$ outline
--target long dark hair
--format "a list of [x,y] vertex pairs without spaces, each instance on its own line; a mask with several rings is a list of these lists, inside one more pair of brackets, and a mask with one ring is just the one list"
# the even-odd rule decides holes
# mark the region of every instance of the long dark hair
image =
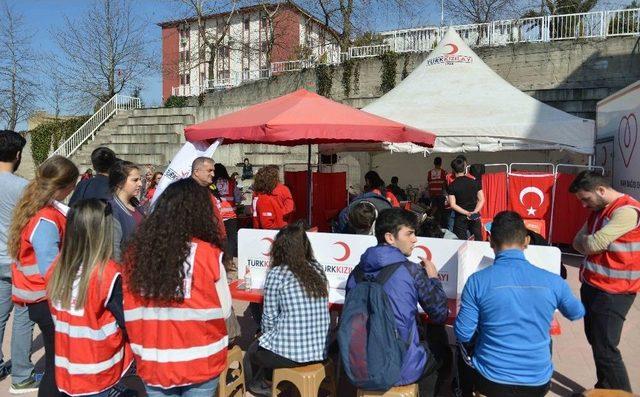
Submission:
[[227,180],[231,178],[230,177],[226,168],[223,164],[219,163],[215,163],[214,166],[214,184],[218,179],[222,178]]
[[364,175],[365,183],[365,192],[369,192],[375,189],[380,190],[384,195],[385,187],[385,183],[376,171],[369,171]]
[[210,193],[191,178],[186,178],[170,184],[159,198],[151,215],[143,221],[130,243],[124,258],[125,277],[129,290],[147,299],[165,303],[182,302],[184,298],[183,282],[185,275],[184,265],[190,253],[190,243],[194,237],[222,248],[218,226],[213,216],[213,210]]
[[316,261],[313,252],[310,242],[307,237],[304,226],[300,221],[287,226],[279,231],[271,247],[271,263],[272,267],[285,266],[291,271],[302,286],[309,297],[318,298],[328,297],[328,282],[326,276],[320,266]]

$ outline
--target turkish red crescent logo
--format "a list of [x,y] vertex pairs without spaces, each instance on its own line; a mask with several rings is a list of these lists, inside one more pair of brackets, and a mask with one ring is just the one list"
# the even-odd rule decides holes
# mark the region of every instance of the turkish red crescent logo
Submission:
[[425,255],[425,258],[430,261],[432,260],[432,255],[431,251],[425,246],[423,245],[419,245],[414,248],[415,249],[419,249],[423,251]]
[[451,51],[446,55],[453,55],[457,53],[459,49],[455,44],[446,44],[445,47],[449,46],[450,48],[451,46]]
[[632,113],[627,116],[623,116],[620,121],[618,131],[618,145],[624,162],[625,168],[628,168],[635,149],[638,138],[638,123],[635,114]]
[[261,241],[267,241],[269,244],[269,250],[266,252],[261,253],[266,256],[268,256],[270,255],[270,251],[271,245],[272,245],[274,240],[272,238],[264,237],[266,238],[262,238]]
[[334,244],[334,245],[338,245],[344,248],[344,255],[341,257],[337,257],[339,258],[334,257],[333,259],[337,261],[342,262],[346,261],[350,256],[351,252],[350,247],[345,243],[340,241],[335,243]]

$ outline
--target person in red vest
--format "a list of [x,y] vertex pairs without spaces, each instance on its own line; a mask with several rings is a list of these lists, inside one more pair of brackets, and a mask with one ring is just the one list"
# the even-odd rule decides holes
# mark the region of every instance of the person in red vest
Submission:
[[285,211],[279,199],[273,192],[278,182],[277,174],[273,172],[273,168],[267,167],[262,167],[255,175],[253,189],[254,194],[252,206],[253,206],[253,229],[280,229],[288,224],[285,218]]
[[46,299],[45,274],[58,255],[65,233],[67,207],[60,203],[74,190],[79,174],[77,167],[69,160],[61,156],[53,156],[41,164],[35,177],[26,188],[14,211],[12,223],[9,230],[8,247],[9,256],[16,259],[12,266],[12,299],[18,305],[27,305],[30,319],[37,323],[42,333],[45,351],[45,371],[39,387],[38,397],[46,397],[59,395],[54,376],[55,367],[54,358],[54,326]]
[[125,325],[137,367],[137,373],[144,383],[148,396],[215,396],[220,374],[226,365],[228,338],[225,323],[231,312],[231,298],[222,261],[222,240],[211,214],[213,210],[209,191],[188,178],[170,184],[157,201],[154,210],[138,230],[125,254],[123,288]]
[[126,339],[122,298],[122,284],[119,265],[111,259],[113,251],[113,220],[111,204],[95,199],[78,201],[69,211],[64,241],[60,255],[46,274],[48,300],[55,328],[55,377],[58,389],[70,396],[107,395],[119,381],[133,363],[133,356]]
[[295,211],[295,203],[292,196],[290,189],[284,184],[280,182],[279,177],[279,167],[276,165],[270,165],[266,167],[271,177],[276,179],[276,185],[272,192],[273,195],[277,197],[279,203],[283,211],[284,221],[290,222],[293,215]]
[[573,244],[574,248],[586,256],[579,272],[582,283],[581,298],[586,310],[584,325],[586,337],[592,347],[597,375],[596,388],[632,391],[628,375],[620,352],[617,347],[620,341],[625,318],[640,288],[640,203],[629,195],[619,192],[612,188],[607,178],[594,171],[582,171],[574,180],[570,186],[570,192],[575,194],[582,204],[593,211],[585,224],[576,235]]
[[445,190],[447,177],[447,173],[442,167],[442,157],[436,157],[433,162],[434,168],[429,171],[427,175],[427,187],[432,208],[434,209],[433,216],[434,218],[442,227],[446,227],[448,219],[444,219],[444,223],[443,221],[445,205]]
[[211,184],[209,188],[215,199],[215,204],[223,220],[224,225],[227,238],[226,253],[232,258],[237,256],[237,241],[238,227],[237,216],[235,208],[231,202],[223,199],[215,184]]
[[400,207],[400,203],[396,196],[390,191],[386,187],[384,182],[376,171],[369,171],[364,175],[365,181],[365,191],[375,193],[384,197],[391,203],[392,207]]

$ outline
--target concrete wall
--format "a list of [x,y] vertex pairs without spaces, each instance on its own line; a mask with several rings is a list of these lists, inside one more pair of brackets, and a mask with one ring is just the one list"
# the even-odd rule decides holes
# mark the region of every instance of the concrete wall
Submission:
[[[617,90],[640,79],[640,37],[616,37],[602,40],[576,41],[559,41],[548,43],[526,43],[495,47],[477,48],[476,52],[494,71],[517,88],[550,105],[581,117],[595,118],[595,103]],[[315,69],[284,74],[269,79],[243,85],[226,91],[208,94],[206,105],[217,107],[243,107],[282,95],[302,87],[314,91],[316,87]],[[359,60],[359,84],[352,83],[352,93],[346,98],[342,87],[342,67],[336,67],[333,75],[332,98],[357,107],[363,107],[380,96],[381,61],[375,57]],[[399,82],[405,62],[408,73],[419,65],[428,53],[402,55],[398,60],[397,77]]]

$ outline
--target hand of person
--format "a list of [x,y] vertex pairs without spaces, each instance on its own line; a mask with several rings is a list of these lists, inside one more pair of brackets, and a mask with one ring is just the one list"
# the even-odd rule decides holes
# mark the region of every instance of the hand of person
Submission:
[[424,268],[429,278],[438,278],[438,272],[433,262],[425,258],[420,258],[422,267]]

